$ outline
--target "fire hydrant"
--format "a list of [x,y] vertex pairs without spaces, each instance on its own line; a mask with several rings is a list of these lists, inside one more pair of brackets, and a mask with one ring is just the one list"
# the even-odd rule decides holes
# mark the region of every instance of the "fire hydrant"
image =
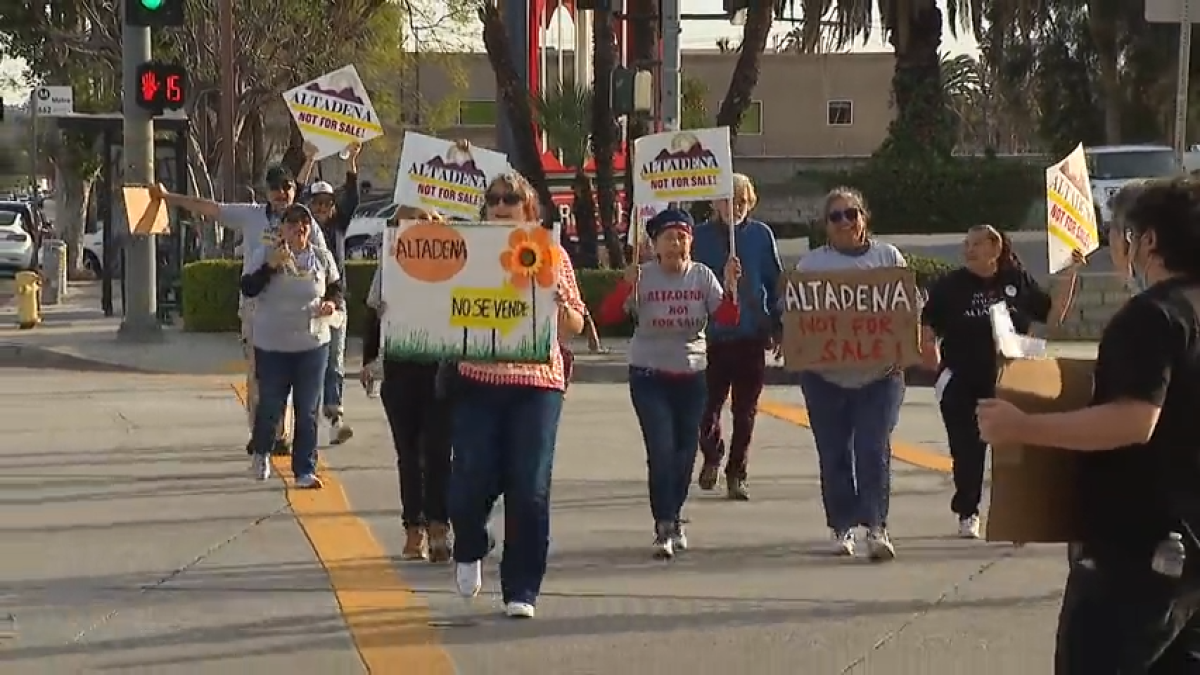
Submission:
[[18,324],[20,329],[31,329],[41,323],[39,299],[41,284],[39,273],[28,271],[16,273],[16,295]]

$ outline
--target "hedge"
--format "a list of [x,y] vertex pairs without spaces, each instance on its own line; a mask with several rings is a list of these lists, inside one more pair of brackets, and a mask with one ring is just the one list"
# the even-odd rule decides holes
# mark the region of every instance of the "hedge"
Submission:
[[[185,265],[182,274],[182,316],[184,330],[192,332],[231,332],[239,330],[240,324],[237,314],[239,295],[238,285],[242,267],[241,260],[199,260]],[[347,261],[346,281],[348,324],[351,335],[361,335],[365,324],[364,304],[376,266],[375,261]],[[596,310],[603,299],[615,286],[623,274],[619,269],[577,270],[577,278],[584,301],[590,310]],[[925,286],[952,267],[943,262],[932,258],[913,256],[908,258],[909,265],[916,271],[919,284]],[[597,326],[603,336],[628,336],[632,331],[632,322],[614,326]]]

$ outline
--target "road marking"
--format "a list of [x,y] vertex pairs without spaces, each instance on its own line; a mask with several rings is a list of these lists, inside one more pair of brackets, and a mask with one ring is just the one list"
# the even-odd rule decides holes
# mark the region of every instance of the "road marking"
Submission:
[[[320,490],[300,490],[295,488],[288,457],[272,457],[275,473],[283,478],[290,507],[327,574],[344,620],[366,669],[372,675],[456,675],[457,669],[441,643],[437,629],[432,626],[428,605],[400,577],[366,522],[355,516],[344,489],[328,467],[322,463],[320,472],[325,487]],[[246,394],[244,382],[231,385],[238,400],[245,406]]]
[[[952,467],[951,458],[943,453],[928,449],[919,445],[892,439],[892,452],[893,458],[918,467],[942,473],[950,473]],[[805,407],[795,405],[768,401],[759,403],[759,411],[781,420],[807,428],[812,428]]]

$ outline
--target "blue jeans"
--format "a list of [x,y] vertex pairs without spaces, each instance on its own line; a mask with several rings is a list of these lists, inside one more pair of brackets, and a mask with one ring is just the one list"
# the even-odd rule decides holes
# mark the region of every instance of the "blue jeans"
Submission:
[[563,391],[530,387],[486,384],[462,377],[456,390],[453,431],[453,456],[449,492],[450,518],[455,535],[454,560],[463,564],[483,559],[491,549],[488,520],[498,497],[504,495],[505,540],[500,569],[503,602],[536,602],[546,570],[549,541],[551,475],[558,427],[563,401]]
[[891,455],[890,437],[898,421],[905,390],[903,378],[899,375],[885,377],[857,388],[846,388],[833,383],[814,373],[806,372],[800,374],[800,382],[818,455],[822,495],[828,527],[840,533],[859,525],[870,527],[886,527],[890,502]]
[[345,374],[346,331],[344,326],[339,328],[331,328],[330,334],[331,338],[328,344],[328,359],[323,380],[322,404],[326,416],[330,417],[343,413],[343,398]]
[[678,523],[687,497],[697,455],[701,422],[707,397],[705,374],[701,372],[690,375],[672,375],[637,367],[629,367],[629,386],[632,403],[639,422],[646,449],[650,506],[655,523]]
[[316,473],[318,417],[322,384],[328,359],[328,344],[302,352],[284,352],[255,349],[255,375],[258,381],[259,395],[252,427],[251,445],[256,455],[270,455],[274,443],[276,426],[283,414],[290,393],[292,397],[295,421],[291,459],[293,473],[296,477]]

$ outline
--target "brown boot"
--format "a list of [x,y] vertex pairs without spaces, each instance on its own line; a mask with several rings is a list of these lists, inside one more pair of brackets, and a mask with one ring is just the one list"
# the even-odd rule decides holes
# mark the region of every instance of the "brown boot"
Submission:
[[451,560],[450,528],[446,523],[431,522],[428,527],[428,541],[429,561],[433,563],[443,563]]
[[427,558],[426,536],[425,527],[415,525],[413,526],[406,526],[406,540],[402,555],[402,560],[423,560]]

